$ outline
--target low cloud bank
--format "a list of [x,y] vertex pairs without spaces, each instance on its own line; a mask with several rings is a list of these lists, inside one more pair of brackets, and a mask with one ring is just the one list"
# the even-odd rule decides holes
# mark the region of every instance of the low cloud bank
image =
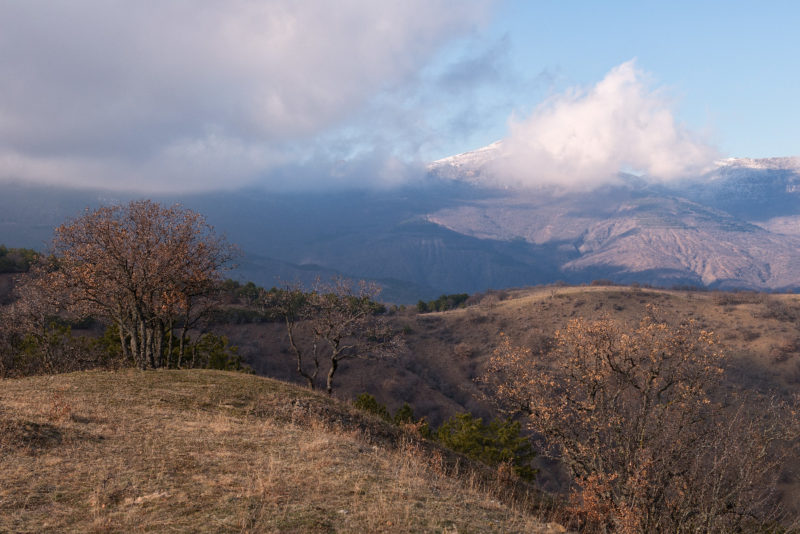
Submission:
[[642,174],[650,181],[666,181],[697,176],[711,169],[719,154],[711,145],[676,120],[672,103],[662,90],[651,88],[646,76],[631,60],[614,68],[596,85],[588,89],[574,89],[550,99],[538,106],[528,118],[509,120],[509,135],[500,145],[499,157],[490,165],[491,174],[502,184],[514,186],[529,186],[552,185],[567,188],[592,188],[617,181],[619,172]]

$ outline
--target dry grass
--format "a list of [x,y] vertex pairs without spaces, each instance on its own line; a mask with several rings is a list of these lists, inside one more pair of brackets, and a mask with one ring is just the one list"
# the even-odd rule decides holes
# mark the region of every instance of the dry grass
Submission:
[[504,501],[479,472],[463,468],[461,476],[452,476],[453,466],[436,449],[380,426],[347,407],[277,381],[239,374],[208,371],[176,371],[86,372],[0,381],[0,532],[561,532],[560,526],[545,526],[522,509],[521,501]]

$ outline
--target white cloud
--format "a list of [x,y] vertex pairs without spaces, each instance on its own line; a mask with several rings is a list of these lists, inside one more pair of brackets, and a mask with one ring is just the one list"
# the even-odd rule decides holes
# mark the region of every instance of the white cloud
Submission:
[[5,2],[0,5],[0,157],[0,178],[87,185],[171,189],[228,187],[243,184],[296,156],[291,151],[357,112],[373,96],[412,77],[440,46],[486,18],[486,1],[439,0],[300,2],[292,0],[186,0],[129,2],[120,0],[78,0],[47,2]]
[[591,89],[573,89],[539,105],[528,118],[510,120],[508,137],[503,140],[501,155],[493,169],[493,174],[508,185],[550,185],[589,188],[616,181],[619,171],[643,172],[649,180],[663,181],[699,175],[709,168],[718,155],[715,149],[675,120],[671,102],[661,90],[651,88],[644,75],[631,60],[616,67]]

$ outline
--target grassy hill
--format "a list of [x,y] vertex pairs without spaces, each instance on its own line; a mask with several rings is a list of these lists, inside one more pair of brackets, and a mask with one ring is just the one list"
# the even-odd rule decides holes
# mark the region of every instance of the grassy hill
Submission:
[[0,381],[0,532],[520,532],[547,533],[564,532],[560,526],[542,524],[529,510],[542,500],[497,480],[496,473],[343,404],[281,382],[245,374],[210,371],[98,371]]

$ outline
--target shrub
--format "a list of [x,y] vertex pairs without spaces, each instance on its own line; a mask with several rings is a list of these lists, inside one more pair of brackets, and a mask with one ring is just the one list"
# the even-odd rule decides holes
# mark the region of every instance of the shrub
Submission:
[[375,397],[367,393],[362,393],[356,397],[356,398],[353,402],[354,407],[373,414],[387,421],[391,421],[392,419],[386,406],[378,402]]
[[196,367],[221,370],[243,370],[242,359],[238,352],[238,347],[230,345],[227,337],[210,333],[205,333],[190,348],[192,355],[191,366]]
[[520,423],[512,420],[494,420],[486,426],[482,420],[469,413],[460,413],[445,421],[437,432],[436,437],[444,445],[458,452],[491,466],[497,466],[501,464],[511,464],[516,474],[522,478],[530,481],[534,479],[536,470],[531,467],[530,462],[536,455],[529,440],[525,437],[520,435],[521,427]]
[[417,304],[417,311],[420,313],[424,313],[438,311],[445,311],[453,309],[465,307],[467,302],[470,297],[467,293],[460,294],[443,294],[435,300],[432,300],[426,303],[425,301],[419,300]]
[[395,424],[400,425],[406,423],[411,423],[415,422],[413,409],[411,407],[408,403],[404,403],[402,407],[397,410],[393,418]]
[[0,245],[0,273],[20,273],[27,272],[32,264],[37,260],[38,253],[31,249],[17,248],[8,248],[4,245]]
[[[777,400],[746,394],[732,400],[723,388],[725,356],[713,334],[691,321],[675,326],[654,318],[652,307],[637,329],[628,333],[608,319],[593,321],[577,320],[556,334],[556,345],[545,355],[534,355],[526,348],[512,345],[504,335],[483,380],[494,387],[498,399],[510,410],[522,410],[543,451],[563,464],[573,479],[573,512],[584,532],[753,532],[776,520],[791,519],[776,501],[776,484],[785,465],[794,460],[798,433],[792,406]],[[715,397],[728,396],[727,403],[716,402]]]

